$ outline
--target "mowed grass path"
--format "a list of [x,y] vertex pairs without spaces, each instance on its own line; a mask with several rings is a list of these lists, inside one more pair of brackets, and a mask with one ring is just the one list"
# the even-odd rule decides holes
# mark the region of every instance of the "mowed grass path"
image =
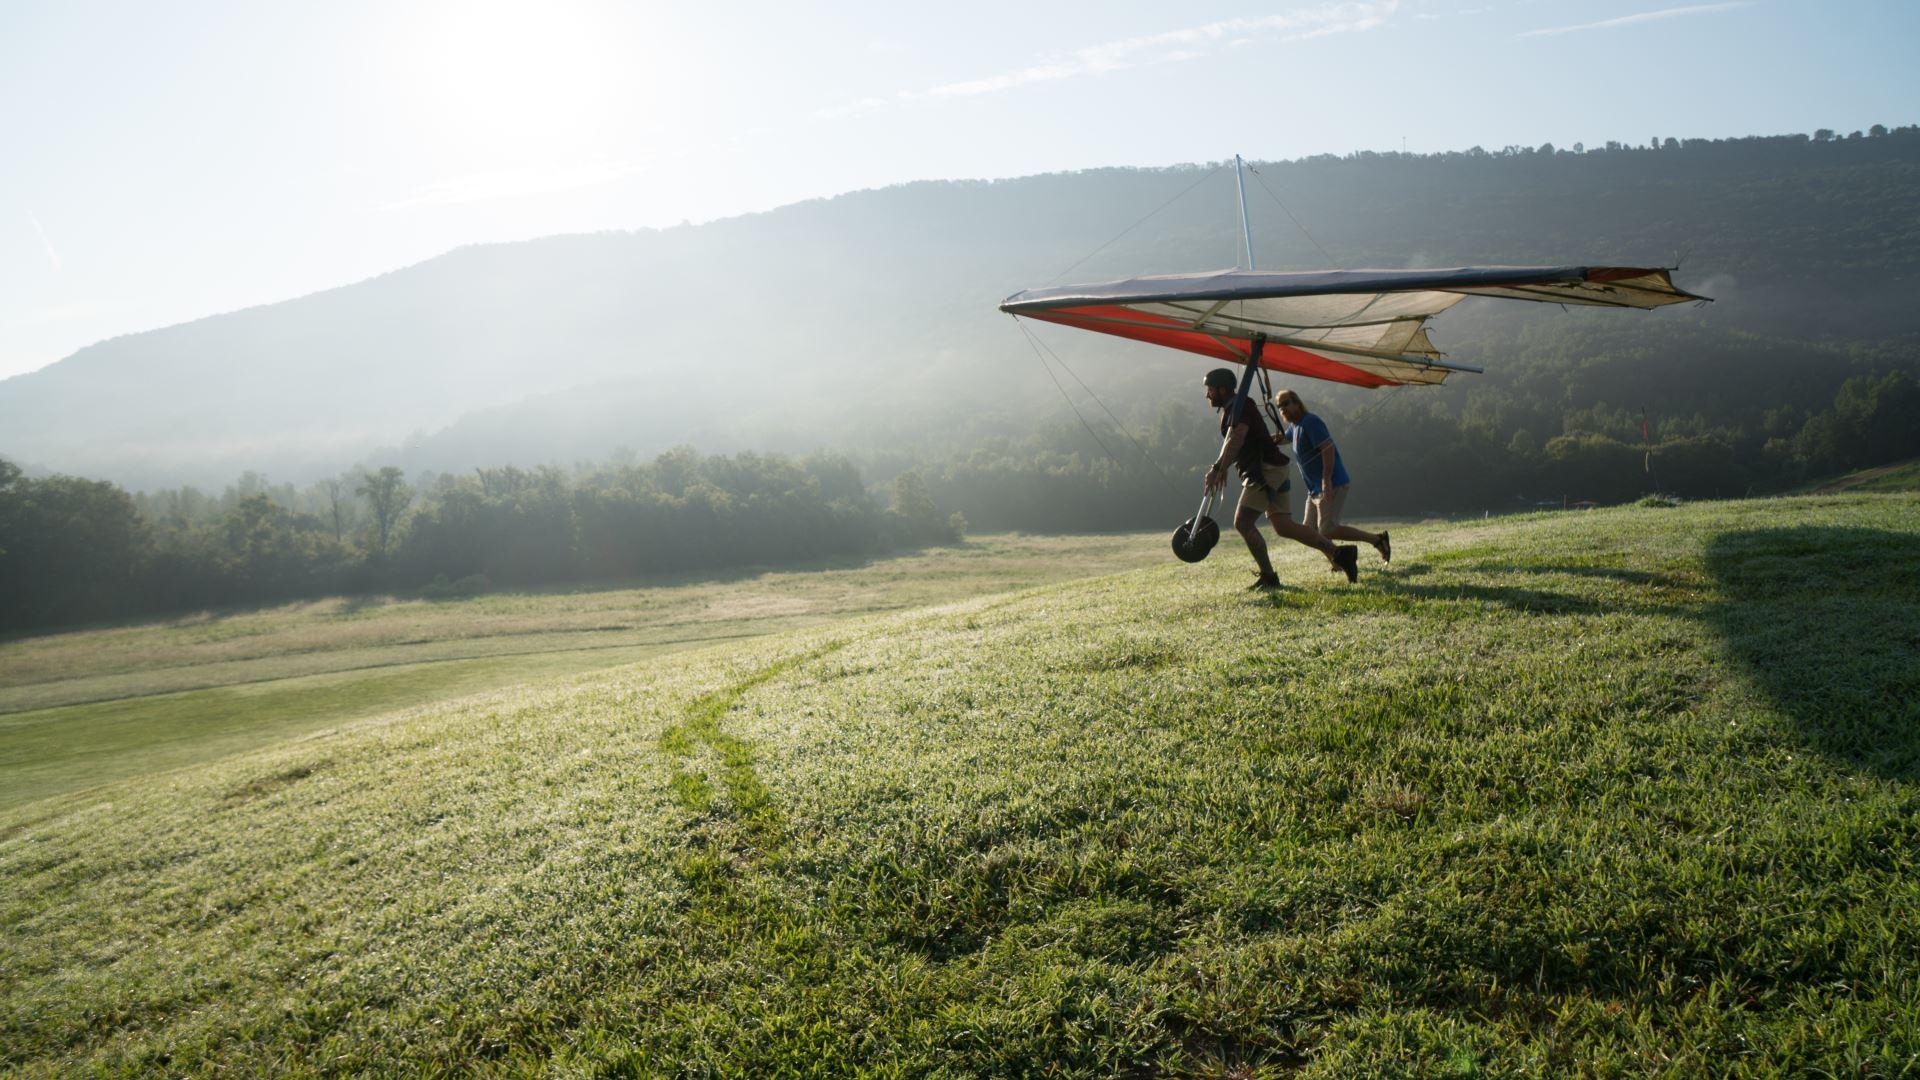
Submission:
[[1567,514],[1395,530],[1397,566],[1347,587],[1288,551],[1279,595],[1246,594],[1245,556],[1229,541],[1214,558],[757,639],[334,731],[294,745],[0,814],[0,1064],[22,1074],[992,1075],[1912,1075],[1920,1060],[1920,498],[1850,495]]
[[1845,492],[1872,492],[1879,493],[1920,491],[1920,460],[1865,469],[1847,474],[1815,486],[1811,493],[1824,495]]
[[1141,535],[1050,538],[1001,535],[979,538],[961,547],[810,571],[756,572],[726,578],[611,590],[504,594],[443,603],[389,598],[335,599],[0,642],[0,808],[106,782],[204,762],[354,720],[535,680],[609,668],[664,654],[872,613],[907,609],[1057,580],[1093,576],[1157,561],[1165,542]]

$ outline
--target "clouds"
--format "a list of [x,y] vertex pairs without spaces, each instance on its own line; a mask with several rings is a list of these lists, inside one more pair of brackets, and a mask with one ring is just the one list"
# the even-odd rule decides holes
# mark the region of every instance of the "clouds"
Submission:
[[1751,6],[1751,0],[1733,0],[1729,2],[1689,5],[1617,17],[1588,23],[1527,31],[1516,35],[1521,38],[1552,36],[1594,30],[1611,29],[1683,16],[1720,13]]
[[891,96],[869,96],[813,112],[813,119],[824,120],[863,115],[895,105],[997,94],[1037,84],[1108,74],[1125,70],[1203,59],[1221,51],[1269,41],[1299,41],[1339,34],[1361,33],[1387,25],[1400,6],[1400,0],[1371,0],[1320,4],[1269,15],[1240,17],[1079,47],[1043,58],[1028,66],[922,89],[903,90]]
[[54,271],[59,273],[63,268],[62,260],[53,246],[37,216],[29,212],[28,217],[40,239]]
[[1271,15],[1242,17],[1082,47],[1028,67],[931,88],[918,95],[935,98],[958,97],[996,93],[1031,84],[1109,73],[1126,69],[1204,58],[1219,49],[1263,39],[1292,41],[1371,30],[1385,25],[1399,6],[1398,0],[1371,2],[1331,3]]

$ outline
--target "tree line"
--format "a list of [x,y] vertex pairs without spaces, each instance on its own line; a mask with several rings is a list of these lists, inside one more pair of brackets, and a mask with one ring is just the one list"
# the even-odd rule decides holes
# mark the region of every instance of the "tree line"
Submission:
[[[1920,382],[1908,368],[1849,376],[1823,406],[1810,411],[1787,404],[1761,411],[1751,424],[1672,408],[1671,400],[1615,405],[1601,400],[1544,421],[1507,394],[1450,398],[1416,392],[1348,405],[1317,403],[1307,388],[1308,406],[1327,418],[1356,482],[1349,511],[1393,518],[1508,512],[1580,501],[1617,504],[1655,493],[1698,499],[1780,493],[1827,475],[1920,457]],[[1178,400],[1167,404],[1153,421],[1129,431],[1116,424],[1057,420],[1020,439],[1000,436],[941,460],[899,462],[924,471],[932,497],[983,530],[1066,531],[1166,527],[1192,513],[1203,468],[1219,449],[1215,418],[1202,408]]]
[[648,462],[622,460],[576,470],[488,468],[466,475],[422,476],[417,487],[395,466],[360,470],[299,489],[249,474],[217,496],[189,487],[135,495],[109,482],[66,476],[31,477],[0,459],[0,631],[21,631],[125,617],[350,593],[414,590],[431,597],[476,592],[495,586],[535,586],[756,566],[788,566],[958,540],[966,523],[938,509],[917,472],[898,472],[883,497],[870,490],[852,461],[829,453],[798,460],[775,455],[706,456],[680,448]]
[[[390,590],[443,598],[498,587],[528,587],[757,566],[787,566],[958,540],[966,527],[1055,532],[1156,528],[1191,513],[1202,466],[1219,446],[1213,417],[1193,404],[1175,400],[1144,425],[1055,421],[1022,438],[995,436],[939,459],[896,455],[866,460],[866,473],[888,476],[883,495],[870,487],[858,462],[839,454],[703,456],[684,447],[643,462],[629,458],[577,469],[500,467],[421,477],[417,487],[396,467],[359,470],[297,489],[250,473],[217,496],[187,487],[134,495],[109,482],[59,475],[35,478],[0,459],[0,631],[19,631],[122,617]],[[1620,503],[1653,492],[1700,498],[1779,491],[1816,477],[1920,456],[1920,383],[1907,368],[1853,375],[1817,410],[1776,405],[1750,424],[1599,402],[1565,412],[1550,436],[1514,424],[1540,424],[1511,389],[1458,397],[1391,397],[1351,411],[1338,404],[1321,405],[1355,471],[1357,511],[1384,517],[1528,509],[1573,499]]]
[[[525,461],[594,456],[651,423],[604,385],[541,409],[568,430],[610,425],[591,441],[506,440],[521,413],[473,427],[457,451],[294,486],[249,473],[220,493],[184,487],[139,493],[71,476],[32,477],[0,464],[0,630],[333,593],[561,583],[857,555],[952,534],[950,511],[979,528],[1045,532],[1165,527],[1192,512],[1202,467],[1218,446],[1192,357],[1144,358],[1096,335],[1058,336],[1059,358],[1095,379],[1118,419],[1047,412],[1055,384],[1033,378],[1033,356],[1002,349],[972,316],[1009,283],[1027,281],[1204,174],[1195,167],[901,186],[698,230],[622,238],[557,238],[533,252],[470,252],[525,271],[512,290],[453,275],[444,291],[534,312],[593,283],[626,297],[615,270],[644,247],[674,269],[660,279],[706,289],[689,265],[742,273],[736,249],[846,252],[876,321],[865,368],[842,353],[841,316],[772,263],[757,270],[794,342],[834,342],[834,370],[852,371],[880,404],[831,388],[824,368],[795,367],[789,379],[886,422],[839,424],[778,387],[721,412],[738,424],[720,446],[811,446],[828,429],[852,457],[672,453],[572,469],[457,468],[503,455]],[[1557,261],[1570,252],[1656,252],[1685,239],[1682,282],[1720,298],[1704,312],[1556,313],[1529,305],[1464,305],[1435,324],[1450,357],[1487,368],[1438,388],[1367,392],[1306,382],[1296,386],[1331,424],[1358,480],[1350,514],[1420,516],[1635,498],[1653,490],[1695,498],[1784,491],[1816,477],[1920,455],[1915,408],[1920,345],[1910,291],[1920,271],[1920,127],[1728,140],[1654,139],[1644,146],[1323,156],[1263,166],[1254,177],[1314,211],[1315,237],[1350,265],[1400,265],[1410,235],[1430,262]],[[1205,199],[1178,201],[1074,275],[1217,266],[1238,247],[1238,228]],[[13,441],[30,418],[87,415],[110,429],[202,429],[211,417],[99,413],[108,401],[148,402],[126,365],[101,371],[114,390],[62,405],[20,399],[2,427]],[[939,340],[946,360],[904,379],[894,341]],[[905,271],[884,259],[905,234],[944,254]],[[331,309],[306,312],[300,330],[384,325]],[[687,353],[667,342],[648,355],[677,380]],[[556,364],[580,341],[559,335],[546,350]],[[758,400],[783,413],[776,423],[749,411]],[[475,331],[475,338],[520,341],[526,334]],[[656,383],[639,381],[632,392],[659,401]],[[937,318],[911,305],[943,297]],[[569,262],[584,246],[602,261]]]

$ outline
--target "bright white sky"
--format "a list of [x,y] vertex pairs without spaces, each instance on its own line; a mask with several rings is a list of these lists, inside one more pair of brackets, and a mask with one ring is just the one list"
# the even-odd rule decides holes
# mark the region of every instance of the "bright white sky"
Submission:
[[1417,151],[1814,131],[1920,122],[1920,4],[1910,0],[1734,0],[1727,2],[1488,0],[968,2],[954,4],[514,0],[5,0],[0,3],[0,378],[36,369],[96,340],[346,284],[474,242],[709,220],[813,197],[925,178],[1000,177],[1079,168],[1401,149]]

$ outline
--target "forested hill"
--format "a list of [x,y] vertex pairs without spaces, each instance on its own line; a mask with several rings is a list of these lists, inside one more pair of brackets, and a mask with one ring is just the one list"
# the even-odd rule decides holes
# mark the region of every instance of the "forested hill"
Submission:
[[[997,433],[1017,433],[1062,409],[1059,395],[1024,338],[994,307],[1009,292],[1050,282],[1226,267],[1241,257],[1232,169],[1207,165],[909,184],[695,226],[472,247],[340,289],[96,344],[40,372],[0,382],[0,455],[27,465],[148,486],[226,481],[247,468],[298,482],[364,459],[420,470],[597,458],[620,446],[647,453],[682,442],[713,452],[914,444],[948,450]],[[1655,397],[1671,413],[1781,405],[1776,377],[1788,373],[1810,412],[1863,369],[1913,367],[1920,318],[1920,127],[1853,137],[1778,136],[1716,141],[1660,139],[1638,147],[1511,148],[1430,155],[1368,154],[1257,164],[1247,189],[1259,262],[1269,268],[1438,266],[1481,263],[1681,263],[1680,282],[1718,300],[1706,309],[1565,314],[1534,305],[1464,305],[1435,323],[1441,347],[1491,369],[1433,397],[1458,403],[1476,390],[1531,400],[1530,438],[1555,436],[1553,412]],[[1125,417],[1139,417],[1197,377],[1193,359],[1044,327],[1039,333]],[[1585,371],[1592,348],[1634,360]],[[1709,379],[1685,374],[1700,355],[1716,364]],[[1771,367],[1733,371],[1750,354]]]

